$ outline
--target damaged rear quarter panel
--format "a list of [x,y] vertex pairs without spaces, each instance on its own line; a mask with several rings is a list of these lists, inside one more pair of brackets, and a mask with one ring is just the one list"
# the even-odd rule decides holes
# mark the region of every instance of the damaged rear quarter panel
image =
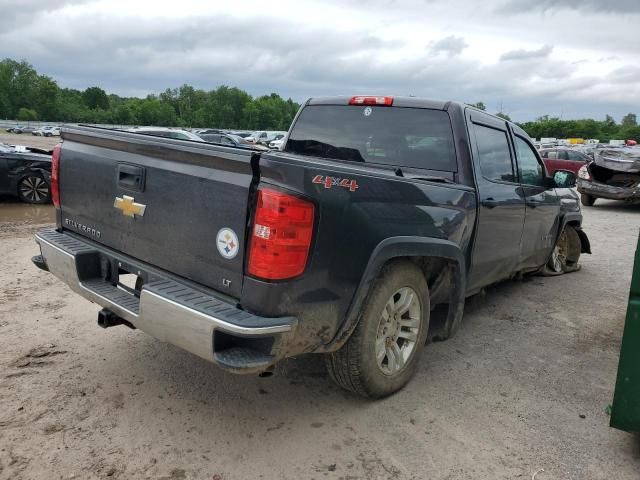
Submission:
[[[241,303],[245,309],[269,316],[293,315],[299,319],[296,337],[296,351],[317,350],[319,341],[325,344],[332,340],[345,318],[350,305],[373,251],[379,243],[390,237],[426,237],[447,240],[457,244],[463,252],[467,250],[476,216],[476,199],[474,190],[465,186],[406,179],[389,172],[367,169],[323,159],[293,156],[282,154],[262,155],[260,162],[261,186],[268,186],[304,196],[316,204],[317,229],[314,237],[306,270],[300,277],[282,282],[266,282],[249,277],[244,281]],[[358,188],[354,191],[336,186],[329,188],[312,180],[319,175],[346,178],[357,182]]]

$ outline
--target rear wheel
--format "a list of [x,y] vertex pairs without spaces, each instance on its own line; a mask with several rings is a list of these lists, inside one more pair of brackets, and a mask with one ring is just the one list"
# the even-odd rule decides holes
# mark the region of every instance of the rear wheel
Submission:
[[421,270],[410,261],[396,261],[386,265],[377,279],[363,309],[357,327],[345,345],[338,351],[327,355],[326,364],[331,377],[340,386],[365,397],[378,398],[392,394],[406,385],[415,372],[421,352],[424,347],[428,328],[430,307],[427,283]]
[[44,179],[43,177],[37,174],[29,174],[21,179],[18,183],[17,194],[19,199],[25,203],[40,204],[44,204],[50,202],[50,191],[48,183]]
[[596,198],[594,196],[583,193],[582,193],[580,197],[581,203],[586,206],[593,206],[595,202]]

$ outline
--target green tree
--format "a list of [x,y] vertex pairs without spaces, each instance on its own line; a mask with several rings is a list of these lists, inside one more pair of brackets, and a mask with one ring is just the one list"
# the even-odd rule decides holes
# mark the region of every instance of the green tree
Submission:
[[98,87],[93,86],[88,88],[83,92],[82,97],[84,104],[90,109],[103,109],[105,110],[109,108],[109,99],[105,91]]
[[623,128],[634,127],[638,125],[637,120],[637,115],[633,113],[629,113],[623,117],[621,123],[621,127]]
[[466,104],[468,105],[476,108],[480,110],[485,111],[486,109],[486,107],[484,103],[480,101],[481,102],[479,102],[472,104]]
[[19,109],[17,116],[16,115],[17,120],[26,121],[34,121],[38,119],[38,115],[36,111],[34,110],[23,107]]
[[501,112],[497,112],[499,113],[496,113],[496,116],[504,119],[508,121],[511,121],[511,119],[509,115],[505,113]]

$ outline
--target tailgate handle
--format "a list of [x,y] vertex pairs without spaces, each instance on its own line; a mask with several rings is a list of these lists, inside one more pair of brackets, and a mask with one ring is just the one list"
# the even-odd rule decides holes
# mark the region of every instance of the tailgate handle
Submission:
[[145,180],[145,170],[143,167],[129,164],[119,163],[118,166],[118,186],[126,189],[140,192],[144,192]]

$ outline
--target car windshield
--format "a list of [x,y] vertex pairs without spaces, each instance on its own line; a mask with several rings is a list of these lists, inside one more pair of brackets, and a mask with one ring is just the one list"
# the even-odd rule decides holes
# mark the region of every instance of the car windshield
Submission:
[[286,150],[292,153],[351,161],[449,171],[457,171],[452,129],[448,115],[445,111],[417,108],[322,105],[312,105],[304,108],[293,127],[287,143]]

